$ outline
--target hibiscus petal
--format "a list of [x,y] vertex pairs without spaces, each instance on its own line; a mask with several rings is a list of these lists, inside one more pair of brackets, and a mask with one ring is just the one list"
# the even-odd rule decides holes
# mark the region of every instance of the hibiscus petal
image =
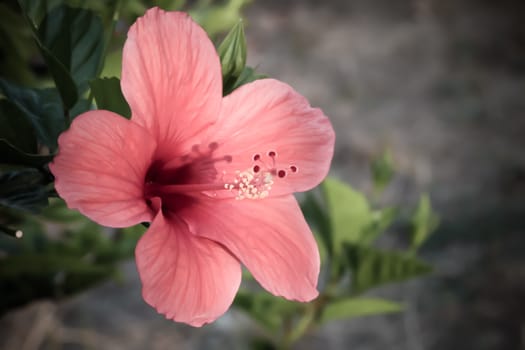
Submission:
[[114,227],[126,227],[145,221],[152,221],[152,212],[145,203],[143,196],[144,179],[156,147],[155,142],[144,128],[114,113],[102,110],[86,112],[75,119],[68,130],[59,137],[59,153],[49,166],[55,178],[55,187],[60,196],[65,200],[69,207],[77,209],[86,216],[103,225]]
[[[327,174],[333,154],[335,137],[333,129],[328,119],[320,109],[310,107],[308,101],[286,84],[272,79],[263,79],[243,86],[224,98],[222,111],[217,126],[209,135],[209,139],[217,141],[219,148],[215,152],[232,157],[232,162],[217,163],[218,170],[224,174],[233,174],[237,171],[243,172],[258,165],[260,174],[269,169],[275,168],[270,195],[279,195],[308,190],[317,185]],[[278,177],[281,170],[283,177]]]
[[146,302],[170,319],[196,326],[200,326],[213,321],[227,311],[239,287],[241,279],[241,271],[239,262],[227,251],[220,245],[213,241],[192,235],[189,231],[185,223],[176,217],[167,217],[160,211],[151,226],[138,243],[135,254],[138,269],[143,286],[143,296]]
[[263,201],[251,200],[202,200],[182,211],[180,215],[188,224],[192,233],[211,239],[223,245],[245,265],[259,283],[272,294],[299,301],[310,301],[318,295],[316,288],[320,265],[320,259],[316,242],[306,222],[294,197],[290,196],[268,198]]
[[132,110],[132,120],[148,128],[162,146],[158,149],[167,149],[162,145],[166,142],[170,145],[176,143],[179,148],[187,141],[216,120],[222,97],[222,79],[219,59],[215,49],[207,35],[187,14],[179,12],[166,12],[158,8],[152,8],[130,28],[123,51],[122,86],[123,93]]

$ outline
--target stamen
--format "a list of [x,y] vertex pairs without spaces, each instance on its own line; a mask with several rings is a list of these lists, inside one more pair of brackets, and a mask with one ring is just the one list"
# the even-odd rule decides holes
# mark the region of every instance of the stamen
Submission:
[[232,183],[223,185],[225,189],[236,192],[236,200],[249,199],[261,199],[268,196],[273,184],[273,176],[268,172],[260,172],[261,168],[257,165],[251,169],[242,172],[238,172],[236,177]]
[[147,183],[146,198],[171,194],[198,193],[209,196],[221,198],[230,197],[230,191],[237,200],[248,199],[261,199],[269,196],[274,182],[298,172],[298,167],[294,164],[279,164],[276,150],[271,149],[261,153],[253,153],[252,158],[253,162],[249,168],[243,171],[237,170],[233,174],[225,168],[219,174],[215,168],[215,163],[224,162],[231,163],[233,159],[231,155],[222,155],[216,154],[215,150],[219,148],[219,144],[211,141],[205,148],[194,145],[190,154],[183,156],[188,162],[182,165],[191,169],[192,173],[204,174],[209,176],[201,176],[196,180],[201,183],[185,183],[186,181],[175,181],[170,184],[164,184],[152,182]]

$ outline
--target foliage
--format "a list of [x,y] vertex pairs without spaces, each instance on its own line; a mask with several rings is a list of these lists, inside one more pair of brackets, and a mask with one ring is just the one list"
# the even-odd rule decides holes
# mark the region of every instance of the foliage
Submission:
[[[0,224],[0,257],[0,313],[41,298],[62,299],[118,275],[118,263],[132,257],[137,240],[144,231],[143,226],[120,230],[108,230],[69,210],[56,196],[48,166],[57,150],[57,138],[80,113],[96,108],[109,110],[129,118],[131,113],[120,87],[121,52],[126,28],[149,7],[156,5],[169,10],[187,10],[207,31],[216,42],[223,72],[223,94],[227,95],[244,84],[265,77],[246,65],[247,51],[240,11],[246,0],[230,0],[217,3],[207,0],[186,3],[182,0],[143,1],[19,0],[0,4],[0,62]],[[293,303],[250,288],[241,290],[233,304],[246,312],[268,332],[268,338],[258,345],[289,345],[318,325],[336,320],[401,311],[403,306],[394,301],[362,296],[368,290],[428,273],[430,267],[415,255],[437,224],[428,196],[423,196],[410,222],[410,247],[406,250],[393,252],[376,248],[374,244],[397,221],[402,220],[399,209],[391,207],[380,208],[362,193],[335,179],[327,179],[318,190],[307,193],[302,202],[303,212],[314,230],[321,250],[323,269],[319,285],[320,297],[310,304]],[[373,164],[372,173],[376,194],[380,194],[394,176],[392,156],[387,152]]]
[[[310,304],[303,305],[272,297],[265,293],[244,292],[235,301],[235,305],[249,314],[266,330],[267,338],[258,342],[269,348],[286,348],[305,334],[321,324],[337,320],[403,311],[403,305],[394,301],[363,296],[363,294],[373,289],[426,274],[432,270],[430,266],[415,255],[417,250],[436,227],[436,214],[432,212],[427,196],[423,195],[419,205],[411,217],[410,244],[405,250],[387,250],[376,248],[374,243],[384,235],[395,223],[403,220],[398,209],[390,207],[377,208],[367,199],[365,195],[342,182],[333,178],[328,178],[323,183],[319,191],[312,191],[306,195],[302,203],[303,212],[314,231],[322,252],[322,269],[319,286],[320,296]],[[387,183],[382,182],[386,188]]]

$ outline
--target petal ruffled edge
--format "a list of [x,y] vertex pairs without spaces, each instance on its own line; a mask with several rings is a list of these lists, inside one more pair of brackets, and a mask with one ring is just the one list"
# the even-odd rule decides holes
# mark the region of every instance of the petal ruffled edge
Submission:
[[100,224],[112,227],[127,227],[152,219],[152,213],[144,201],[143,190],[145,176],[156,148],[155,142],[147,131],[138,125],[112,112],[101,110],[87,112],[77,117],[72,123],[70,129],[63,133],[58,139],[59,149],[58,154],[49,166],[55,178],[55,187],[60,196],[64,199],[70,209],[78,209],[81,213]]
[[160,210],[151,226],[140,240],[136,248],[136,260],[139,273],[143,286],[142,292],[144,300],[167,318],[178,322],[182,322],[198,327],[215,320],[226,312],[232,303],[241,281],[241,270],[239,261],[220,245],[206,238],[194,236],[189,231],[185,223],[175,216],[166,217]]

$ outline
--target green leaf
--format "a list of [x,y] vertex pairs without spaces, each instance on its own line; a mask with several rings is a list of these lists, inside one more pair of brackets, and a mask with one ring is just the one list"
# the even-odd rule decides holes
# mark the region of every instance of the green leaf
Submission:
[[52,75],[56,85],[57,90],[60,94],[62,101],[67,110],[73,107],[78,99],[78,90],[72,78],[69,73],[67,68],[44,46],[38,43],[38,45]]
[[83,113],[92,109],[92,103],[88,99],[80,98],[76,103],[70,110],[69,112],[69,116],[72,120],[79,115]]
[[59,98],[55,89],[41,89],[25,88],[1,79],[0,80],[0,90],[23,114],[27,119],[27,121],[31,124],[38,139],[41,143],[49,147],[50,151],[53,152],[57,149],[57,139],[59,135],[66,127],[64,116]]
[[101,76],[109,76],[120,77],[121,72],[122,68],[122,53],[121,49],[116,51],[111,51],[106,55],[105,60],[101,74]]
[[230,31],[219,46],[218,48],[218,52],[221,64],[223,81],[223,92],[230,91],[231,86],[233,86],[245,68],[247,55],[246,40],[242,21],[239,21]]
[[69,223],[69,224],[85,220],[85,217],[77,211],[69,209],[63,200],[59,198],[54,198],[49,200],[49,205],[43,209],[40,215],[43,218],[47,221],[61,223]]
[[6,99],[0,99],[0,139],[5,141],[23,152],[32,153],[36,153],[37,149],[37,143],[31,123],[27,119],[22,111],[15,105]]
[[238,308],[244,311],[262,326],[268,330],[273,332],[281,330],[283,325],[283,321],[285,317],[296,313],[302,306],[296,303],[264,293],[239,291],[235,297],[233,305]]
[[364,231],[370,223],[372,219],[372,214],[367,199],[361,194],[348,185],[333,178],[328,178],[323,182],[322,187],[329,212],[330,220],[330,225],[332,229],[333,245],[334,252],[338,253],[343,242],[349,242],[353,243],[358,242],[363,238]]
[[411,251],[415,252],[426,240],[429,236],[437,227],[439,223],[439,217],[433,212],[428,194],[423,194],[420,199],[418,206],[414,215],[412,218],[412,230],[411,247]]
[[359,243],[363,245],[369,245],[373,243],[380,235],[384,233],[387,228],[393,223],[396,218],[398,214],[398,210],[395,208],[389,208],[391,207],[380,210],[374,211],[371,214],[371,220],[364,230],[361,238]]
[[93,80],[90,83],[91,90],[97,104],[98,109],[102,109],[112,111],[129,119],[131,116],[131,110],[122,93],[119,79],[115,77],[109,78],[101,78]]
[[[41,167],[53,159],[52,155],[37,155],[37,142],[31,121],[17,106],[9,100],[2,98],[0,101],[0,164],[5,165],[17,166],[17,165],[37,167]],[[44,204],[46,198],[42,199],[38,194],[32,199],[41,200]],[[25,210],[35,211],[35,208],[27,208],[27,203],[21,205],[26,206]],[[0,80],[0,84],[4,81]]]
[[391,181],[395,173],[394,171],[392,155],[389,150],[385,150],[381,156],[375,159],[372,163],[371,168],[374,188],[378,193],[382,192]]
[[208,1],[204,0],[198,2],[197,6],[190,10],[190,14],[194,20],[200,24],[206,31],[211,38],[215,38],[217,34],[227,31],[229,29],[237,22],[241,15],[241,8],[251,0],[229,0],[217,2],[217,5],[213,5]]
[[227,95],[233,91],[241,86],[256,80],[267,78],[267,76],[265,75],[260,74],[256,73],[254,68],[246,66],[240,75],[231,88],[227,89],[223,89],[223,95]]
[[28,211],[34,213],[39,212],[41,208],[47,206],[48,202],[48,190],[45,186],[51,181],[45,175],[35,169],[25,169],[23,170],[0,173],[0,205],[20,210]]
[[[79,97],[88,87],[88,82],[96,76],[101,65],[104,45],[102,21],[95,13],[86,9],[72,8],[64,5],[52,6],[47,3],[43,4],[33,1],[21,0],[20,4],[33,33],[38,46],[47,63],[65,107],[70,110],[76,103]],[[46,15],[41,22],[37,20],[45,10]],[[40,23],[37,28],[36,23]]]
[[186,3],[186,0],[157,0],[156,3],[157,6],[165,10],[172,11],[181,11]]
[[29,19],[33,25],[40,23],[49,12],[54,8],[58,6],[64,2],[64,0],[18,0],[20,6],[26,14]]
[[[87,90],[89,81],[96,77],[98,68],[101,63],[104,44],[103,35],[103,27],[101,19],[93,12],[85,9],[73,8],[63,5],[54,8],[48,13],[38,28],[38,35],[42,44],[66,69],[70,74],[77,87],[80,94]],[[76,98],[73,104],[67,104],[70,109],[76,101]],[[58,87],[60,81],[56,81]]]
[[68,109],[72,107],[78,98],[78,92],[74,82],[67,68],[50,50],[43,42],[38,32],[35,18],[39,18],[43,13],[47,14],[51,7],[47,1],[44,1],[41,5],[36,1],[31,1],[19,0],[19,2],[23,15],[33,34],[33,37],[52,75],[64,106]]
[[332,256],[332,251],[333,245],[331,233],[330,222],[328,217],[324,209],[320,204],[315,196],[312,192],[307,192],[304,199],[301,203],[301,209],[305,217],[308,222],[318,234],[328,254],[328,256]]
[[373,315],[399,312],[403,310],[403,305],[387,300],[375,298],[344,298],[327,304],[321,315],[320,322],[323,323],[330,321],[345,319],[349,319],[366,316]]
[[21,151],[7,141],[0,138],[0,164],[21,165],[25,166],[29,166],[40,167],[48,163],[53,159],[54,155],[41,155],[29,154]]
[[352,288],[354,292],[359,293],[372,288],[390,283],[403,281],[421,275],[426,274],[432,271],[431,266],[413,256],[396,252],[382,251],[374,248],[345,243],[344,247],[347,258],[348,265],[351,269],[352,273]]
[[23,17],[13,9],[15,8],[5,3],[0,3],[0,36],[0,69],[0,76],[17,81],[30,82],[34,78],[27,68],[27,64],[34,53],[34,43],[30,32],[27,27]]

